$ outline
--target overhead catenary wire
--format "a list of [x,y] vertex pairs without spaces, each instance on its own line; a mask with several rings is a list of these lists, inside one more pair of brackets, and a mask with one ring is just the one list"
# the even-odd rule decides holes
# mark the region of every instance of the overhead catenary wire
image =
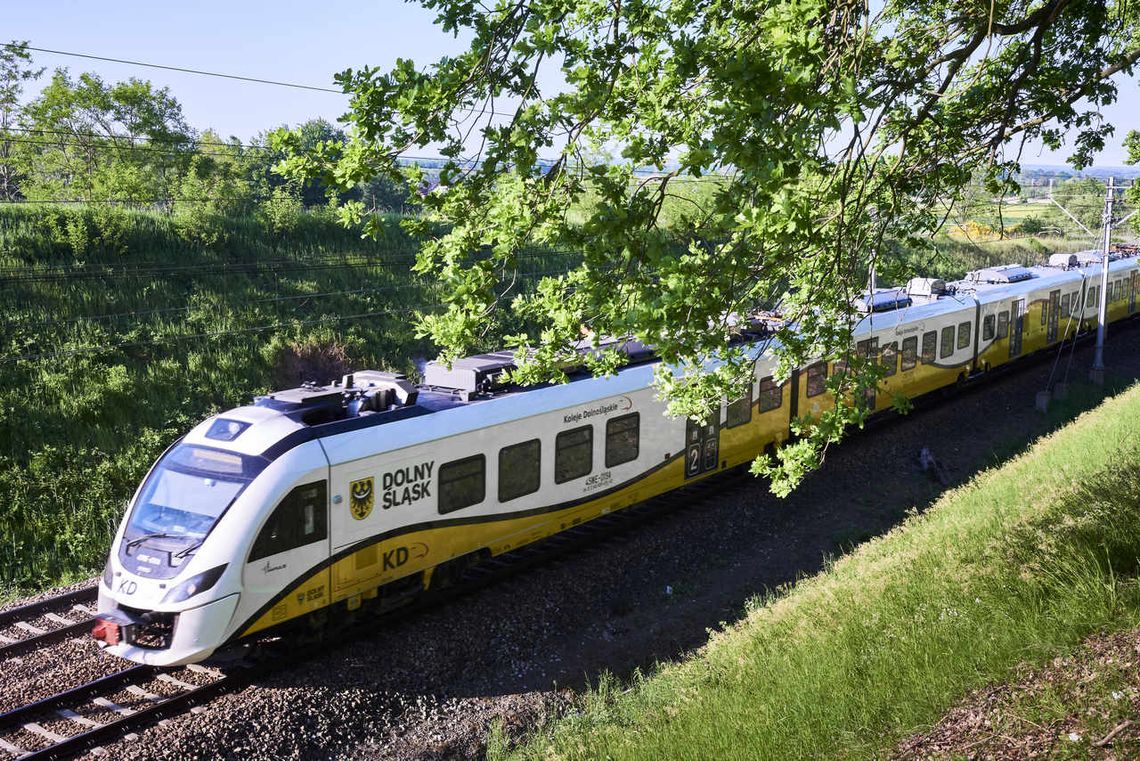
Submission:
[[[56,55],[128,65],[232,80],[265,85],[282,87],[340,95],[352,94],[342,89],[333,88],[294,82],[205,70],[195,68],[178,66],[84,53],[9,43],[4,43],[3,47]],[[514,117],[512,113],[499,111],[490,108],[460,107],[455,110],[491,116]]]
[[267,79],[263,78],[209,71],[191,68],[161,64],[76,52],[7,43],[4,47],[15,48],[49,54],[115,63],[141,67],[158,69],[261,84],[337,94],[345,94],[344,90],[299,83]]

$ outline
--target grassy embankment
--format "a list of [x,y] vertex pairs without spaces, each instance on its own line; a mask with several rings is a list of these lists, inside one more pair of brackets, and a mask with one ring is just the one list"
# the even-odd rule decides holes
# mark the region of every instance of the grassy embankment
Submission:
[[[302,215],[282,230],[252,216],[223,222],[216,241],[207,243],[167,214],[102,207],[9,206],[0,209],[0,427],[0,530],[7,539],[0,548],[0,596],[30,591],[97,572],[123,504],[160,451],[204,416],[277,386],[333,376],[344,366],[410,369],[413,358],[433,355],[433,348],[414,336],[410,313],[440,302],[439,288],[413,279],[407,269],[417,247],[390,218],[385,240],[368,242],[322,215]],[[1007,251],[973,250],[966,244],[947,242],[934,273],[949,277],[971,267],[1012,259]],[[521,261],[523,277],[564,269],[572,260],[564,254],[535,251]],[[686,191],[703,192],[706,185],[694,184]]]
[[[413,358],[434,355],[430,345],[414,336],[411,313],[440,302],[439,289],[414,279],[407,271],[417,248],[390,219],[388,238],[374,243],[320,215],[301,215],[290,229],[275,231],[253,217],[226,221],[220,241],[207,245],[190,237],[166,214],[101,208],[9,206],[0,209],[0,431],[0,597],[41,588],[98,572],[125,502],[149,466],[166,446],[209,413],[246,402],[256,393],[307,379],[327,381],[345,366],[411,370]],[[565,267],[565,256],[538,252],[520,267],[531,274]]]
[[1001,467],[981,474],[887,535],[864,544],[820,574],[750,606],[740,622],[712,635],[703,651],[682,663],[666,665],[626,686],[604,678],[579,712],[563,718],[516,753],[524,758],[772,758],[871,757],[884,755],[909,733],[933,723],[967,690],[1004,678],[1019,661],[1039,662],[1067,649],[1092,632],[1140,624],[1140,386],[1133,386]]

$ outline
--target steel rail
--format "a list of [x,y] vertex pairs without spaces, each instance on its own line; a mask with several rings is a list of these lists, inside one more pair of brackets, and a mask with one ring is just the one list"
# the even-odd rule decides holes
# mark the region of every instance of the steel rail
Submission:
[[152,678],[158,671],[155,667],[146,665],[137,665],[121,671],[105,676],[15,709],[0,715],[0,731],[8,730],[14,725],[21,725],[34,716],[57,709],[101,692],[116,691],[129,684]]
[[29,620],[41,617],[43,613],[53,611],[64,605],[77,603],[85,600],[94,601],[97,597],[97,587],[91,587],[69,592],[50,598],[0,612],[0,629],[6,628],[16,622]]
[[95,622],[94,618],[89,618],[55,629],[32,635],[24,639],[9,643],[0,646],[0,660],[20,655],[34,650],[88,633]]
[[153,724],[166,718],[185,712],[189,709],[232,689],[235,685],[234,677],[223,675],[216,680],[187,691],[168,697],[116,719],[71,736],[43,749],[31,751],[19,757],[22,761],[34,759],[56,759],[69,758],[104,743],[120,739],[134,731]]

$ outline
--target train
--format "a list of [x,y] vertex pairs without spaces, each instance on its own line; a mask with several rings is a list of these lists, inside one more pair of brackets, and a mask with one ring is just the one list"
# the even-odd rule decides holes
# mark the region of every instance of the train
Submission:
[[[658,360],[650,347],[631,340],[608,340],[627,354],[628,364],[608,377],[592,377],[582,368],[567,368],[569,382],[528,388],[511,386],[512,353],[489,353],[426,366],[419,384],[398,373],[363,370],[322,386],[314,383],[257,397],[251,403],[207,418],[170,446],[152,467],[125,508],[101,579],[94,637],[107,652],[131,661],[163,667],[221,659],[265,637],[288,637],[366,604],[388,609],[452,583],[474,565],[741,464],[790,440],[793,419],[811,419],[832,403],[827,376],[843,369],[839,359],[818,358],[777,382],[773,338],[765,320],[740,321],[740,337],[756,369],[746,395],[729,400],[705,423],[669,417],[652,384]],[[897,396],[917,397],[983,375],[1096,328],[1103,275],[1099,253],[1054,255],[1046,265],[988,267],[955,282],[915,277],[903,287],[870,289],[856,299],[853,350],[882,364],[881,378],[863,401],[870,413],[885,411]],[[1107,272],[1107,319],[1115,322],[1136,316],[1140,273],[1135,249],[1112,255]]]

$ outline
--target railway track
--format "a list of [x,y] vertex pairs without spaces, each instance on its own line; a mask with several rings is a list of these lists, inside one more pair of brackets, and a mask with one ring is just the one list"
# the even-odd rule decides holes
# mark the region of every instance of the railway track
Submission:
[[[280,642],[270,646],[264,659],[223,671],[196,665],[174,670],[137,665],[87,682],[0,714],[0,759],[64,759],[86,752],[100,753],[102,746],[121,740],[146,727],[189,711],[256,678],[329,644],[327,640],[293,647]],[[415,615],[535,565],[553,561],[572,551],[601,549],[618,541],[624,532],[683,508],[694,507],[714,493],[721,494],[743,481],[738,473],[723,474],[603,517],[472,567],[443,592],[426,595],[402,607],[358,617],[349,627],[331,631],[334,643],[364,636],[392,614]],[[0,631],[25,631],[29,636],[0,643],[0,662],[69,639],[84,635],[94,623],[87,603],[95,601],[95,588],[72,592],[0,613]],[[44,630],[45,621],[53,622],[57,628]]]
[[97,598],[96,588],[84,588],[8,610],[0,613],[0,662],[64,640],[85,635],[93,624],[93,606]]
[[[230,687],[230,678],[219,672],[198,667],[166,672],[147,666],[136,666],[83,683],[0,714],[0,758],[36,759],[67,758],[130,734],[132,731],[198,705]],[[84,588],[0,612],[0,664],[68,640],[86,636],[92,626],[97,589]]]
[[[697,509],[711,498],[725,496],[751,482],[740,467],[596,519],[466,569],[448,589],[416,598],[406,605],[385,612],[365,610],[344,628],[332,628],[327,639],[294,647],[280,641],[269,647],[263,660],[224,672],[197,666],[172,671],[137,665],[0,714],[0,757],[27,759],[68,758],[99,749],[146,727],[186,712],[312,652],[367,635],[394,613],[406,617],[435,608],[456,597],[503,580],[533,566],[558,562],[569,554],[604,551],[619,543],[624,535],[682,510]],[[91,610],[84,604],[95,600],[96,590],[85,589],[0,613],[0,632],[24,631],[30,636],[12,641],[0,640],[0,661],[81,634],[92,625]],[[900,420],[892,415],[875,418],[869,427],[876,428]],[[36,633],[45,620],[56,623],[56,628]],[[74,621],[59,613],[62,608],[72,617]]]
[[206,667],[193,666],[177,670],[163,670],[148,666],[134,666],[23,706],[0,715],[0,749],[14,759],[52,759],[69,758],[86,751],[101,754],[101,744],[125,738],[136,730],[191,709],[232,688],[235,677]]

